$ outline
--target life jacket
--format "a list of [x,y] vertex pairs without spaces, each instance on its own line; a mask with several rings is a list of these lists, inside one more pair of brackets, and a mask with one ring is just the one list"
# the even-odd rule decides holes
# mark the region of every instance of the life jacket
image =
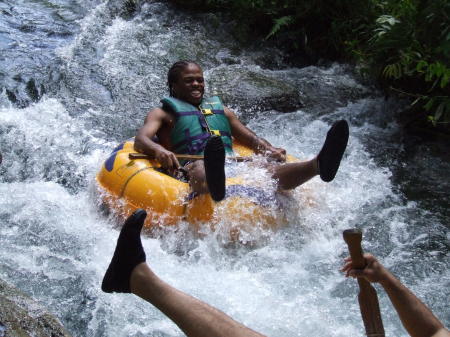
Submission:
[[167,97],[161,100],[164,111],[170,111],[175,116],[176,120],[170,136],[173,152],[181,154],[202,154],[206,145],[206,141],[213,135],[220,136],[224,144],[225,149],[227,154],[233,154],[232,146],[231,129],[228,119],[225,115],[223,105],[219,97],[215,96],[210,98],[204,98],[198,108],[186,102],[173,97]]

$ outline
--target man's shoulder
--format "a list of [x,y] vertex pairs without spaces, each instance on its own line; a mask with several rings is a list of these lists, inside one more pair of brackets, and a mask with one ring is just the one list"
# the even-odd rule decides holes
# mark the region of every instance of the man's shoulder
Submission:
[[169,113],[170,112],[166,110],[162,107],[153,107],[148,113],[148,115],[165,115]]
[[161,107],[156,107],[154,108],[153,108],[148,112],[146,117],[145,122],[158,120],[167,121],[171,118],[171,113],[165,110]]

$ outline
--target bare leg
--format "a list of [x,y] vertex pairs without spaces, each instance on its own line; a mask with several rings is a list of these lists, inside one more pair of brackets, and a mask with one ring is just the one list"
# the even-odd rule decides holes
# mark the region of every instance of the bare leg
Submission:
[[218,201],[222,200],[225,196],[225,173],[224,169],[225,159],[225,151],[223,143],[220,137],[214,136],[207,141],[204,152],[204,160],[198,160],[190,164],[185,167],[189,178],[189,181],[192,191],[200,194],[209,192],[213,200]]
[[203,160],[198,160],[185,166],[187,172],[189,180],[189,184],[193,192],[200,194],[208,193],[209,192],[207,184],[206,185],[205,170]]
[[334,123],[328,132],[323,146],[317,157],[305,162],[283,164],[272,168],[273,178],[277,180],[279,188],[284,189],[292,189],[304,183],[319,174],[323,181],[328,182],[333,180],[339,167],[342,157],[347,145],[349,134],[348,124],[345,120],[341,120]]
[[278,187],[282,189],[293,189],[297,187],[319,174],[319,171],[317,163],[317,158],[307,161],[303,162],[289,163],[277,166],[272,167],[271,170],[273,173],[272,177],[278,181]]
[[131,289],[132,293],[152,304],[178,325],[183,332],[188,336],[203,336],[207,337],[222,336],[242,336],[248,337],[264,336],[256,332],[235,321],[224,313],[209,305],[187,294],[176,289],[163,281],[155,275],[146,263],[141,263],[133,270],[130,280]]
[[179,326],[187,336],[205,336],[209,337],[220,336],[256,337],[261,335],[237,322],[222,312],[172,287],[157,277],[151,270],[145,262],[145,256],[140,238],[140,234],[146,215],[145,210],[138,210],[127,219],[120,233],[113,257],[102,282],[102,291],[109,292],[133,293],[152,304],[160,310]]

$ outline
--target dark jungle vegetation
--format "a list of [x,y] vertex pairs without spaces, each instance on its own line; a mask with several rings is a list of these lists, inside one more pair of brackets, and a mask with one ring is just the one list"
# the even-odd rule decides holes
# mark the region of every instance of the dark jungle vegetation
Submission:
[[386,93],[408,98],[411,102],[410,119],[426,121],[435,127],[450,130],[450,0],[342,0],[338,1],[326,0],[307,1],[301,0],[171,0],[178,5],[204,11],[219,11],[232,14],[237,23],[236,30],[237,36],[243,39],[250,38],[273,40],[294,58],[301,55],[313,63],[320,58],[345,62],[355,63],[363,74],[376,79]]

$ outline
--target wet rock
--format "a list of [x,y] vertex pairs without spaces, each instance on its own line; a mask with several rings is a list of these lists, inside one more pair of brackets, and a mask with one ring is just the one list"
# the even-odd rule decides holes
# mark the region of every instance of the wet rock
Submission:
[[8,98],[11,102],[15,104],[18,101],[16,95],[15,96],[14,92],[10,91],[11,90],[6,89],[6,94]]
[[45,92],[50,92],[54,88],[58,89],[58,83],[51,74],[59,71],[63,61],[58,57],[57,48],[67,44],[70,38],[79,31],[79,21],[89,11],[89,7],[97,4],[86,1],[83,6],[66,2],[52,2],[40,1],[34,2],[32,7],[26,2],[22,3],[12,0],[0,1],[0,9],[4,19],[0,36],[0,42],[2,53],[0,60],[0,89],[4,90],[9,100],[16,106],[22,108],[38,101],[43,95],[45,85]]
[[211,94],[216,94],[222,97],[225,104],[237,110],[241,120],[245,122],[262,111],[266,114],[293,112],[301,109],[308,112],[317,117],[331,113],[337,109],[357,100],[370,97],[377,93],[375,89],[360,83],[353,73],[353,69],[344,65],[333,64],[322,67],[293,68],[286,70],[272,70],[254,66],[237,65],[222,67],[218,67],[206,72],[207,86]]
[[61,324],[58,319],[29,297],[24,294],[17,289],[0,280],[0,337],[7,337],[71,337]]
[[116,16],[117,15],[123,18],[124,19],[130,19],[138,13],[140,9],[141,0],[110,0],[107,5],[111,12],[112,16]]
[[[211,93],[221,96],[226,104],[232,106],[237,106],[240,110],[254,113],[255,112],[274,110],[282,112],[291,112],[300,109],[303,105],[300,93],[295,86],[288,82],[276,77],[273,72],[262,71],[261,69],[254,69],[236,65],[238,66],[219,67],[214,69],[208,73],[208,82]],[[243,116],[244,118],[249,116]]]
[[129,18],[133,16],[137,12],[138,8],[138,2],[140,1],[134,0],[126,0],[122,9],[122,17],[127,18]]
[[346,106],[349,103],[364,98],[371,97],[378,92],[371,87],[361,84],[353,75],[353,69],[349,66],[335,64],[330,66],[320,67],[310,67],[291,69],[288,71],[281,71],[277,72],[277,76],[296,87],[302,95],[304,106],[303,110],[307,111],[316,116],[320,116],[325,115],[334,111],[338,108]]
[[30,79],[27,83],[26,86],[26,90],[28,94],[28,96],[33,100],[31,101],[37,102],[41,96],[36,86],[34,79]]
[[43,84],[37,84],[34,78],[31,78],[27,80],[24,80],[22,75],[19,74],[14,76],[9,80],[5,81],[5,92],[10,102],[16,106],[22,108],[27,106],[34,102],[38,102],[45,92],[45,88]]

